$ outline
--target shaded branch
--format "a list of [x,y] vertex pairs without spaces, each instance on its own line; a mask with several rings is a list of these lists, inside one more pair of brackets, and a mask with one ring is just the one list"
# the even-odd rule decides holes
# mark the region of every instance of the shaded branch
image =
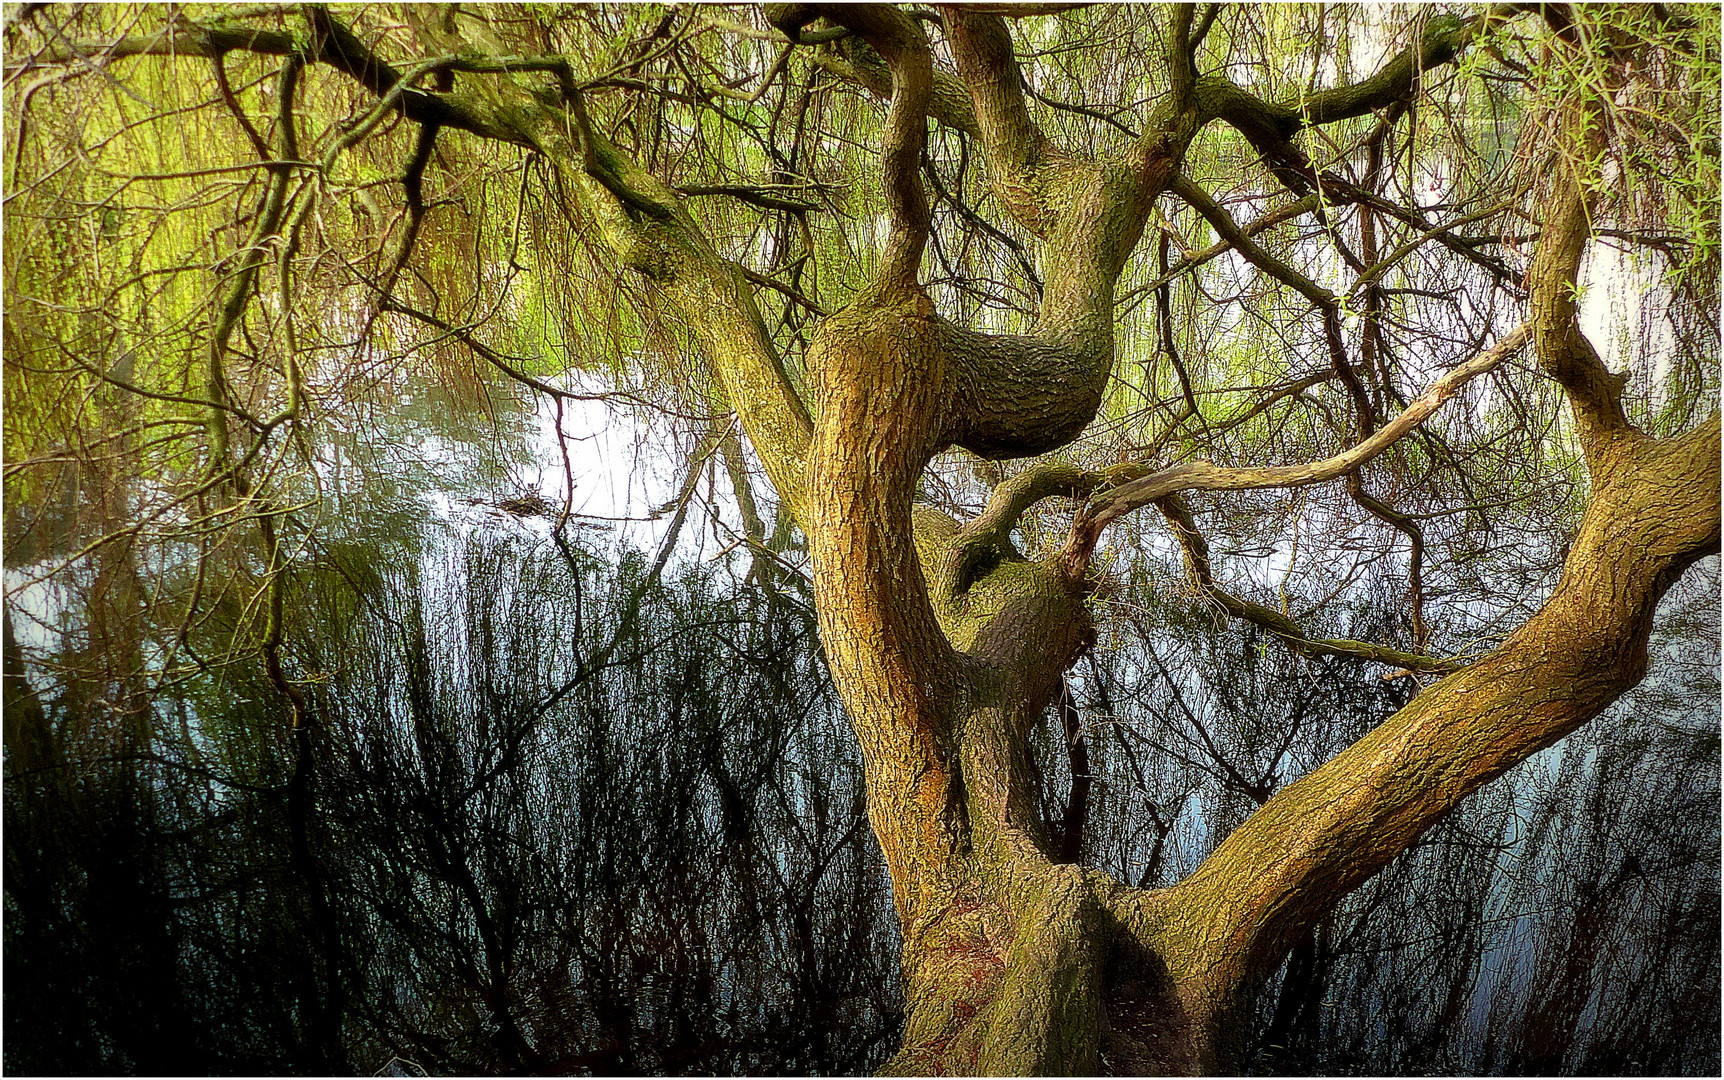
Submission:
[[738,268],[744,277],[752,283],[778,292],[816,317],[823,318],[830,314],[827,310],[800,291],[793,287],[768,276],[739,265]]
[[923,161],[923,173],[937,197],[951,206],[970,227],[991,237],[1007,247],[1016,258],[1019,268],[1030,282],[1038,298],[1044,290],[1043,281],[1030,254],[1018,240],[995,226],[945,187],[930,156],[924,150]]
[[[205,395],[211,402],[226,403],[231,401],[225,365],[229,342],[238,324],[267,251],[265,245],[279,233],[285,215],[291,171],[288,167],[271,168],[254,231],[236,261],[220,304],[213,316],[205,363]],[[209,469],[213,475],[227,470],[231,439],[226,411],[218,408],[209,412]],[[286,146],[293,146],[291,107],[303,63],[296,55],[282,67],[277,88],[285,122],[281,133]]]
[[1408,571],[1410,610],[1416,647],[1423,650],[1428,640],[1428,628],[1424,618],[1424,599],[1423,572],[1425,541],[1423,531],[1415,520],[1367,491],[1358,472],[1353,472],[1347,478],[1347,492],[1353,501],[1375,517],[1407,537],[1409,542],[1409,556]]
[[[1399,245],[1387,255],[1372,263],[1360,276],[1349,294],[1354,297],[1360,297],[1397,264],[1426,242],[1449,235],[1462,226],[1492,217],[1510,209],[1521,192],[1517,192],[1515,196],[1492,204],[1483,209],[1469,213],[1430,227]],[[1367,209],[1377,209],[1373,205],[1366,203]]]
[[1326,124],[1362,115],[1402,100],[1413,93],[1423,72],[1449,62],[1481,32],[1520,13],[1520,5],[1502,4],[1465,22],[1451,15],[1438,16],[1425,27],[1418,42],[1396,55],[1366,79],[1284,103],[1267,103],[1220,76],[1206,76],[1198,80],[1197,97],[1207,116],[1222,119],[1254,141],[1267,135],[1284,141],[1305,126]]
[[1056,863],[1074,864],[1080,862],[1092,779],[1087,742],[1082,729],[1082,715],[1077,706],[1069,681],[1062,677],[1058,707],[1067,748],[1071,785],[1065,809],[1058,826],[1054,859]]
[[[1224,237],[1208,247],[1186,254],[1180,262],[1159,273],[1153,281],[1132,290],[1126,297],[1134,297],[1146,292],[1156,291],[1177,277],[1210,261],[1219,255],[1234,248],[1234,243]],[[1294,202],[1267,213],[1244,226],[1239,226],[1239,232],[1246,237],[1254,237],[1267,229],[1300,216],[1320,210],[1324,205],[1322,198],[1315,192]]]
[[711,185],[679,185],[674,189],[678,194],[686,196],[700,196],[723,195],[735,198],[739,201],[766,209],[794,212],[805,212],[820,209],[817,204],[796,201],[782,198],[756,186],[725,184]]

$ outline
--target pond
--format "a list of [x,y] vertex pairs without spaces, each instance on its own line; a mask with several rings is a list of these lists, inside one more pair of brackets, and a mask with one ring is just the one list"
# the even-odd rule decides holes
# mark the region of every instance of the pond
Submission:
[[[130,524],[147,479],[72,470],[53,498],[7,502],[5,1069],[30,1073],[863,1073],[880,1065],[897,1044],[899,942],[884,865],[866,822],[859,755],[824,671],[795,539],[782,531],[764,554],[741,542],[725,464],[709,448],[677,459],[632,453],[644,425],[669,423],[612,403],[534,404],[500,383],[459,391],[408,377],[359,421],[323,427],[300,465],[281,638],[281,666],[304,701],[304,725],[256,649],[269,560],[254,541],[188,526],[141,528],[53,576],[57,561]],[[1269,1073],[1710,1073],[1719,1066],[1717,561],[1708,560],[1664,604],[1651,679],[1602,718],[1478,794],[1311,933],[1260,1002],[1250,1067]],[[1263,799],[1379,722],[1417,690],[1363,664],[1301,659],[1167,591],[1116,591],[1101,643],[1072,672],[1091,799],[1080,847],[1084,861],[1137,884],[1176,882]],[[1073,779],[1063,734],[1051,716],[1038,748],[1050,774],[1044,814],[1059,821]]]

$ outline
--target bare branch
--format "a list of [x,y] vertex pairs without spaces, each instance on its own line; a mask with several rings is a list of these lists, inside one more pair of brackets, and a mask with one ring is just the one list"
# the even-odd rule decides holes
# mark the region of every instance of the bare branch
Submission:
[[1209,195],[1182,174],[1175,174],[1169,189],[1182,198],[1214,226],[1222,239],[1265,273],[1291,287],[1321,309],[1332,310],[1336,303],[1335,294],[1296,271],[1257,245]]

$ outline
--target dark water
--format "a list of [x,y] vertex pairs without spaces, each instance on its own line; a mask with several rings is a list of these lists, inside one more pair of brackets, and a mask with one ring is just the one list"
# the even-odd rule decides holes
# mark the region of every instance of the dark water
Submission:
[[[595,519],[518,518],[494,506],[521,478],[554,489],[533,418],[461,423],[430,393],[318,447],[324,514],[295,556],[283,656],[313,723],[302,731],[255,656],[257,554],[242,543],[204,559],[225,584],[191,624],[177,620],[199,565],[184,542],[108,546],[56,587],[18,590],[8,605],[5,716],[5,1066],[8,1073],[860,1073],[880,1065],[898,1037],[897,939],[883,867],[865,821],[858,756],[821,667],[805,584],[737,551],[716,559],[724,522],[693,510],[661,561],[669,514],[635,534]],[[1666,603],[1649,682],[1589,728],[1483,791],[1314,931],[1261,1002],[1250,1067],[1263,1073],[1717,1073],[1719,1065],[1719,797],[1716,563],[1708,562]],[[1173,600],[1135,595],[1074,679],[1093,776],[1085,860],[1137,883],[1176,881],[1263,798],[1391,713],[1415,688],[1362,664],[1307,662]],[[96,526],[71,496],[62,505],[7,505],[12,584]],[[1068,757],[1049,721],[1047,815],[1058,819],[1069,783]],[[1369,605],[1336,633],[1372,634]]]

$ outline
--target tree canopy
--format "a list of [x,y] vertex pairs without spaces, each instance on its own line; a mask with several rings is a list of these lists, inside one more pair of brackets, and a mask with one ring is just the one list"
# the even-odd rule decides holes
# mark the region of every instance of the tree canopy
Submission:
[[[901,935],[905,1028],[891,1070],[969,1072],[1211,1071],[1235,1066],[1258,994],[1336,906],[1484,785],[1597,716],[1647,675],[1660,601],[1690,567],[1719,548],[1719,20],[1716,6],[777,5],[26,7],[8,15],[5,303],[8,592],[75,587],[117,597],[103,662],[79,674],[122,705],[226,671],[261,673],[303,755],[325,724],[320,673],[291,631],[310,567],[344,530],[338,470],[362,459],[371,411],[434,375],[456,400],[494,393],[496,375],[549,403],[567,471],[562,412],[594,401],[641,416],[685,471],[672,537],[703,474],[728,483],[726,522],[754,589],[812,599],[828,669],[853,731]],[[1103,865],[1091,783],[1135,749],[1097,763],[1112,718],[1098,655],[1159,633],[1189,646],[1154,664],[1187,742],[1141,748],[1161,763],[1213,774],[1232,803],[1208,820],[1190,864]],[[1370,726],[1306,755],[1302,718],[1251,672],[1269,662],[1353,673]],[[54,751],[7,698],[8,769],[49,768]],[[1205,671],[1202,642],[1238,626],[1260,647]],[[1203,722],[1186,699],[1233,684],[1226,728]],[[1180,810],[1175,798],[1148,806],[1163,845]],[[613,662],[621,633],[580,662],[594,672]],[[573,478],[545,513],[571,519]],[[555,1067],[520,1044],[515,1067]],[[468,422],[431,408],[428,430]]]

